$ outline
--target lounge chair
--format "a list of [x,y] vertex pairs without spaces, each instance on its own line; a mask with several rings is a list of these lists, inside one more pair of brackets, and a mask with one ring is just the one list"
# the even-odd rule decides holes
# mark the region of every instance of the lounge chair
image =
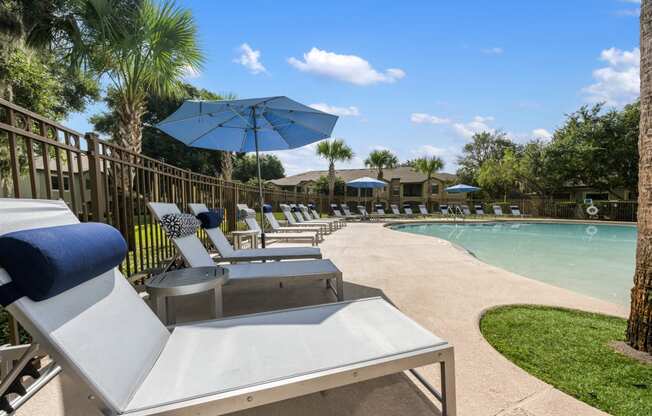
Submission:
[[[345,221],[341,219],[329,218],[321,218],[312,207],[301,204],[297,204],[297,206],[304,219],[309,222],[309,221],[324,222],[332,225],[328,228],[331,232],[335,231],[341,228],[345,223]],[[312,211],[314,211],[314,215]]]
[[370,214],[367,212],[366,207],[365,207],[361,205],[356,206],[356,207],[359,213],[363,220],[370,220],[371,218]]
[[519,206],[515,205],[511,205],[510,207],[511,215],[515,217],[521,217],[525,216],[521,213]]
[[[319,233],[315,232],[278,232],[271,233],[265,232],[265,237],[267,241],[275,241],[273,240],[289,242],[308,241],[315,247],[320,241]],[[248,208],[240,210],[240,215],[250,230],[262,232],[262,229],[256,219],[256,212],[253,210]]]
[[411,205],[407,204],[404,204],[403,206],[403,210],[405,214],[406,215],[412,217],[414,216],[414,214],[412,210]]
[[503,212],[501,207],[498,205],[493,205],[492,207],[495,216],[503,216]]
[[[235,250],[224,235],[219,227],[204,229],[212,244],[220,255],[219,260],[233,263],[240,262],[263,261],[295,260],[300,259],[322,259],[322,254],[319,248],[315,247],[289,247],[254,249],[245,249]],[[203,212],[207,212],[209,208],[204,204],[189,203],[188,207],[192,213],[196,216]],[[167,207],[167,212],[174,211],[173,207]],[[173,203],[168,205],[176,207]]]
[[294,232],[292,233],[301,232],[316,233],[319,239],[319,241],[323,241],[324,228],[319,226],[309,226],[308,224],[292,223],[288,222],[289,226],[284,227],[280,225],[274,214],[270,205],[263,206],[263,210],[265,218],[270,226],[272,231],[276,233],[287,232]]
[[480,216],[484,216],[485,214],[484,210],[482,205],[475,205],[474,210],[475,208],[475,215]]
[[[456,415],[454,357],[453,347],[420,326],[381,298],[372,298],[205,321],[166,328],[140,297],[115,266],[98,274],[89,271],[69,272],[70,276],[46,270],[39,282],[47,284],[48,279],[64,287],[57,293],[47,293],[46,298],[38,298],[24,273],[3,263],[0,267],[0,290],[6,293],[11,288],[28,288],[14,292],[14,298],[5,302],[5,308],[33,338],[35,342],[15,365],[11,374],[18,374],[39,347],[51,355],[54,375],[62,369],[81,392],[77,395],[99,414],[115,416],[221,415],[355,383],[439,362],[442,368],[444,414]],[[3,233],[24,232],[29,229],[79,223],[63,201],[21,200],[2,199],[0,203],[0,228]],[[9,403],[17,407],[32,397],[44,383],[37,382],[28,387],[25,395]],[[40,381],[51,379],[52,371]]]
[[395,204],[390,204],[390,208],[392,211],[393,215],[401,217],[402,216],[403,216],[399,210],[398,206]]
[[349,219],[356,219],[358,220],[363,218],[360,215],[354,214],[351,212],[347,204],[342,203],[340,206],[346,218],[347,217]]
[[459,206],[461,210],[463,215],[466,216],[470,216],[472,215],[468,205],[463,204]]
[[[298,260],[294,261],[266,263],[234,264],[219,266],[229,271],[228,285],[249,284],[269,282],[282,283],[286,281],[302,279],[313,280],[326,280],[341,301],[343,297],[343,286],[341,273],[330,260]],[[174,237],[168,236],[178,251],[185,265],[192,268],[216,266],[215,262],[195,233],[181,237]],[[154,216],[160,221],[166,214],[179,214],[180,212],[175,204],[161,203],[155,203],[149,202],[148,207]],[[331,280],[336,280],[336,287],[331,286]]]
[[305,227],[315,228],[316,227],[320,228],[322,233],[330,233],[335,229],[335,225],[331,222],[310,220],[306,221],[300,213],[296,212],[299,208],[292,209],[290,205],[286,204],[279,204],[280,207],[283,214],[287,221],[290,226]]
[[419,204],[418,206],[420,214],[424,216],[429,216],[430,214],[427,209],[427,207],[423,204]]
[[449,216],[451,213],[450,208],[449,206],[445,204],[441,204],[439,207],[439,208],[441,215],[445,216]]
[[346,227],[346,223],[345,219],[341,218],[327,218],[321,217],[321,215],[316,210],[314,206],[314,205],[309,207],[309,209],[312,219],[317,220],[322,220],[332,222],[336,224],[338,228]]

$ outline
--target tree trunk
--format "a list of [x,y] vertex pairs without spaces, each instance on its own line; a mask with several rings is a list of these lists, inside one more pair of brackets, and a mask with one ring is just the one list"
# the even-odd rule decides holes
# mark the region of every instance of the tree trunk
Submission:
[[[118,118],[117,122],[116,137],[114,138],[120,146],[125,148],[133,153],[141,154],[142,150],[142,129],[141,120],[145,110],[144,100],[137,100],[133,102],[123,99],[116,105],[116,114]],[[124,172],[118,181],[122,186],[123,190],[130,190],[130,181],[134,175],[133,169],[128,168],[128,175]]]
[[377,179],[379,180],[383,180],[383,177],[384,175],[382,167],[380,167],[378,168],[378,172]]
[[335,179],[335,170],[334,163],[330,161],[329,168],[328,180],[329,184],[329,208],[331,207],[330,206],[333,202],[334,195]]
[[427,191],[426,196],[427,194],[427,200],[425,205],[429,213],[431,210],[431,193],[432,189],[431,182],[431,174],[429,174],[427,180]]
[[221,167],[220,166],[221,174],[223,180],[228,181],[232,181],[233,167],[233,156],[232,152],[222,152]]
[[638,217],[638,235],[636,259],[636,268],[634,278],[634,286],[631,292],[631,307],[627,330],[627,342],[635,349],[652,353],[652,108],[652,46],[652,0],[643,0],[640,19],[641,27],[641,39],[640,43],[641,53],[640,71],[641,89],[640,93],[641,105],[639,148]]

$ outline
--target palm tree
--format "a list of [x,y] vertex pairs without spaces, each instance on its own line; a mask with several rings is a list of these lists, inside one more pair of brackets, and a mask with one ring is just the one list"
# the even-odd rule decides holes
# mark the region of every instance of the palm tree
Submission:
[[414,170],[423,174],[427,176],[427,199],[426,203],[430,212],[431,196],[432,188],[431,184],[431,180],[433,176],[436,172],[440,170],[444,167],[444,163],[442,159],[436,156],[426,157],[415,159],[412,165]]
[[648,265],[652,264],[652,205],[648,204],[652,197],[652,113],[649,108],[652,103],[652,66],[649,62],[652,58],[652,51],[650,47],[652,40],[652,0],[643,0],[641,8],[640,25],[640,56],[641,86],[640,90],[641,104],[639,150],[638,221],[638,233],[636,263],[634,279],[634,286],[631,292],[631,304],[627,332],[627,342],[635,349],[652,353],[652,268]]
[[318,143],[316,150],[316,154],[329,162],[328,184],[329,190],[329,204],[331,204],[333,199],[336,179],[335,172],[335,161],[349,161],[353,158],[354,154],[351,148],[341,139],[336,139],[334,140],[326,140]]
[[395,168],[399,162],[397,157],[392,153],[388,150],[375,150],[370,153],[368,157],[365,161],[365,165],[371,168],[376,168],[378,172],[377,177],[379,180],[383,180],[383,169],[388,169]]
[[119,8],[119,13],[112,7],[118,0],[90,0],[86,2],[84,38],[87,50],[87,58],[91,67],[110,81],[110,87],[116,98],[114,111],[118,117],[115,140],[122,146],[136,153],[140,153],[142,149],[142,118],[146,110],[146,99],[150,93],[163,97],[173,97],[179,95],[183,77],[187,72],[199,70],[204,58],[197,44],[197,27],[189,10],[181,9],[169,0],[159,4],[151,0],[143,0],[135,6]]

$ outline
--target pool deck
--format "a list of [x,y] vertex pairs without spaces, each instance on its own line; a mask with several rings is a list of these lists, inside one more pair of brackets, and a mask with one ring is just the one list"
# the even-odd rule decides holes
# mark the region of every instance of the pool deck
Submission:
[[[623,307],[520,276],[484,263],[446,241],[431,237],[400,232],[384,227],[382,223],[353,223],[330,236],[320,245],[325,258],[330,258],[343,271],[345,282],[345,295],[347,299],[381,295],[385,297],[417,322],[455,345],[458,415],[542,416],[601,415],[605,414],[557,390],[520,369],[496,352],[484,339],[479,331],[478,320],[486,309],[503,304],[543,304],[575,308],[625,317],[627,312]],[[410,376],[399,374],[240,412],[237,416],[279,415],[353,415],[360,416],[385,415],[440,415],[435,405]],[[333,297],[321,287],[287,287],[255,291],[225,293],[225,314],[235,314],[332,301]],[[16,414],[23,416],[94,415],[80,405],[83,400],[65,377],[59,377]],[[439,386],[438,367],[421,368],[421,372],[433,385]],[[200,311],[190,311],[190,319]]]

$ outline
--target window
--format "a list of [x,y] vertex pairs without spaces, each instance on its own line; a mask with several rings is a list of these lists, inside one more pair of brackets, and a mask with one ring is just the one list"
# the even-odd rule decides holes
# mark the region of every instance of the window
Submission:
[[439,194],[439,184],[437,183],[431,183],[431,194]]
[[605,192],[603,193],[586,193],[585,198],[586,199],[591,199],[595,201],[602,201],[609,200],[609,194]]
[[571,194],[568,192],[557,192],[553,194],[553,199],[559,200],[563,200],[570,201],[571,199]]
[[[59,181],[59,177],[57,176],[52,176],[51,180],[52,184],[52,189],[55,190],[60,190]],[[63,181],[64,191],[69,191],[70,187],[69,186],[69,178],[64,176]]]
[[406,197],[418,197],[422,196],[422,192],[423,188],[422,184],[418,183],[411,183],[409,184],[404,184],[403,187],[403,196]]

